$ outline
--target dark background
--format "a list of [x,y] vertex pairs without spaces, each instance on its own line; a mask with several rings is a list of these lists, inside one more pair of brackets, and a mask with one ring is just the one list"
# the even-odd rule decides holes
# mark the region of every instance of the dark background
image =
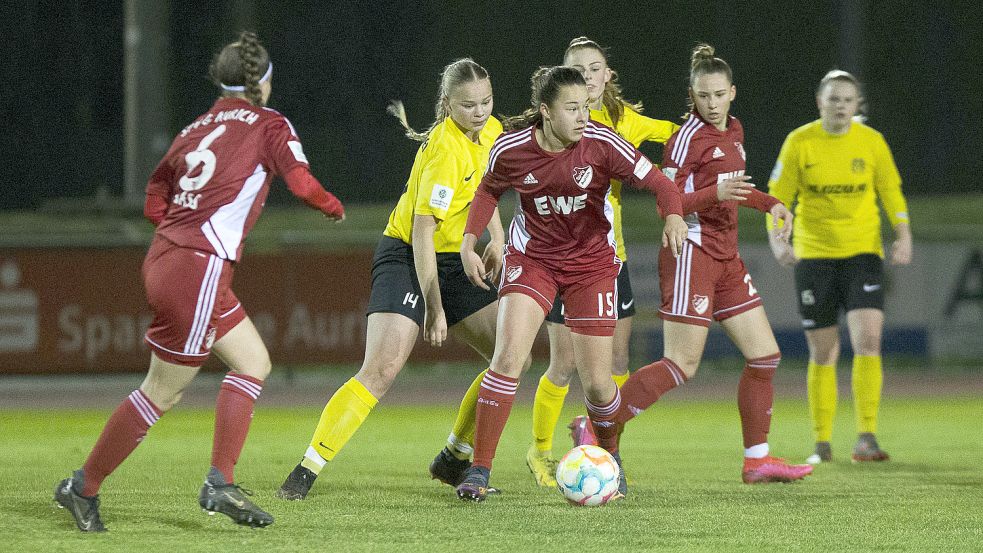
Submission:
[[[537,66],[558,64],[570,38],[585,34],[610,48],[610,65],[619,71],[627,98],[644,101],[649,116],[676,120],[685,110],[689,52],[697,41],[709,41],[734,70],[738,96],[732,110],[746,125],[749,172],[763,186],[786,133],[816,118],[814,87],[826,70],[838,67],[856,72],[867,85],[870,125],[884,133],[897,159],[907,195],[978,191],[983,135],[979,129],[983,21],[977,8],[962,3],[856,2],[557,2],[341,2],[172,0],[152,7],[156,42],[145,67],[160,66],[162,80],[147,92],[157,124],[142,122],[141,134],[150,138],[147,157],[159,160],[173,135],[211,105],[218,92],[206,77],[210,57],[245,28],[256,29],[275,62],[272,106],[287,115],[298,130],[315,174],[345,201],[392,201],[400,194],[417,146],[402,136],[397,123],[384,112],[389,99],[403,98],[413,126],[425,128],[431,123],[440,69],[455,58],[470,55],[489,70],[495,90],[495,113],[514,114],[529,102],[528,77]],[[56,197],[122,197],[124,193],[124,3],[30,1],[14,0],[0,6],[5,45],[0,82],[4,127],[0,146],[4,171],[0,209],[35,208]],[[273,203],[289,201],[283,186],[274,186]],[[139,170],[143,182],[149,174],[149,168]]]

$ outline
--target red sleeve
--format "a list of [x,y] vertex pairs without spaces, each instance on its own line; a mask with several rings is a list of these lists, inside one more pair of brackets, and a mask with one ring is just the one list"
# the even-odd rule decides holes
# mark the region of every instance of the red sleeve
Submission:
[[635,167],[633,180],[636,187],[647,190],[655,195],[657,199],[658,211],[663,218],[670,214],[674,214],[682,216],[684,212],[681,198],[675,183],[654,167],[652,163],[643,155],[639,153],[639,157]]
[[281,115],[277,115],[268,125],[266,129],[266,152],[268,165],[276,175],[285,176],[297,166],[310,167],[299,138],[293,127],[287,119]]
[[144,209],[144,217],[148,220],[155,226],[159,225],[166,215],[169,204],[170,191],[173,178],[173,169],[165,158],[158,165],[147,184],[146,191],[146,197]]
[[311,207],[317,209],[329,217],[340,218],[344,215],[344,208],[341,202],[332,194],[324,189],[314,176],[310,172],[306,165],[300,165],[295,167],[283,177],[292,193]]
[[717,192],[717,187],[710,186],[692,193],[682,193],[682,202],[683,212],[687,214],[702,211],[711,207],[718,203]]
[[494,196],[483,186],[479,186],[475,193],[474,198],[470,206],[467,220],[463,234],[471,234],[479,237],[483,234],[491,219],[498,204],[498,198]]
[[745,205],[765,213],[769,213],[772,207],[782,202],[780,200],[766,193],[760,191],[756,189],[752,189],[744,204]]

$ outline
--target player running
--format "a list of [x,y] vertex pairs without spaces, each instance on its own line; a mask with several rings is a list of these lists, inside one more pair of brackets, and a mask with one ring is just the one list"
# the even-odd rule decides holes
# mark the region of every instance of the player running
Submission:
[[344,220],[344,206],[313,177],[296,132],[284,115],[265,107],[272,91],[272,62],[254,33],[242,32],[238,41],[224,47],[214,60],[209,74],[223,92],[212,108],[181,131],[149,180],[144,215],[158,227],[142,268],[145,289],[154,317],[145,338],[152,352],[147,379],[115,409],[84,465],[56,486],[54,500],[70,512],[80,530],[93,533],[106,530],[99,516],[99,491],[104,479],[136,448],[159,418],[174,406],[213,350],[229,368],[218,393],[211,465],[198,497],[202,509],[225,514],[238,523],[259,528],[273,523],[273,517],[247,499],[252,494],[235,484],[233,471],[247,435],[255,402],[271,369],[270,357],[253,323],[231,289],[232,275],[243,249],[244,239],[261,213],[273,175],[282,176],[293,193],[333,220]]
[[[629,103],[622,95],[617,73],[609,67],[606,49],[586,36],[572,39],[564,55],[564,65],[573,67],[582,73],[587,84],[590,106],[590,119],[612,128],[620,136],[637,147],[644,142],[666,143],[679,126],[672,122],[654,119],[641,115],[642,103]],[[557,298],[546,318],[550,345],[550,365],[539,381],[534,402],[532,428],[534,441],[527,450],[526,461],[539,486],[552,487],[556,485],[555,477],[556,461],[552,453],[554,432],[570,382],[576,371],[570,330],[564,325],[562,299]],[[635,308],[622,229],[622,183],[615,178],[611,183],[609,201],[613,211],[613,223],[618,257],[622,262],[617,284],[618,288],[617,321],[614,334],[612,372],[615,383],[620,387],[628,378],[629,344]],[[579,416],[570,425],[574,429],[588,428],[590,423],[585,416]]]
[[[442,74],[435,121],[426,133],[417,133],[410,128],[400,102],[394,103],[389,110],[400,119],[410,138],[421,141],[407,184],[376,249],[372,272],[372,288],[369,302],[365,356],[360,371],[333,394],[324,409],[305,454],[277,492],[277,497],[290,500],[304,500],[323,467],[337,455],[369,415],[404,366],[416,342],[421,325],[427,343],[440,347],[450,331],[488,360],[494,351],[497,296],[493,290],[476,288],[469,283],[459,253],[470,204],[487,165],[490,147],[503,128],[491,114],[493,106],[492,85],[486,69],[467,57],[447,65]],[[501,269],[504,232],[496,209],[490,227],[491,240],[484,251],[483,261],[490,267],[486,279]],[[435,477],[456,485],[471,462],[448,455],[438,458],[431,469]]]
[[793,265],[798,301],[810,353],[807,377],[809,404],[816,449],[806,462],[814,464],[833,460],[830,442],[837,397],[836,365],[840,349],[838,316],[844,310],[853,352],[852,383],[858,438],[851,455],[854,461],[887,461],[890,456],[880,448],[875,437],[883,377],[881,351],[883,324],[883,249],[877,199],[881,201],[896,238],[892,248],[891,264],[907,265],[912,259],[912,241],[906,201],[901,191],[901,180],[891,153],[882,135],[855,118],[863,99],[859,81],[850,73],[837,70],[827,73],[820,82],[816,95],[820,119],[792,131],[787,137],[769,183],[770,193],[789,205],[797,201],[793,245],[773,238],[769,240],[775,257],[784,265]]
[[662,243],[677,254],[686,235],[678,192],[644,155],[606,126],[589,121],[589,96],[584,78],[576,68],[562,67],[541,68],[532,76],[532,108],[506,122],[513,131],[500,137],[491,150],[488,169],[475,196],[460,251],[463,264],[471,283],[490,291],[483,279],[486,267],[474,250],[477,238],[485,230],[501,195],[514,188],[519,199],[505,251],[499,294],[501,301],[494,356],[478,390],[474,460],[456,491],[461,500],[482,501],[488,492],[492,460],[503,429],[510,412],[519,377],[539,329],[558,293],[565,303],[564,322],[571,329],[575,360],[585,393],[587,408],[596,426],[609,425],[620,404],[620,394],[611,377],[612,347],[618,297],[617,277],[621,263],[614,238],[612,206],[608,200],[613,178],[656,193],[661,212],[667,214]]
[[[793,216],[778,199],[756,190],[745,173],[744,131],[739,120],[728,113],[736,94],[730,66],[715,55],[713,47],[700,43],[692,53],[689,95],[694,108],[684,124],[665,147],[663,173],[672,178],[683,193],[683,206],[689,231],[680,256],[672,257],[664,250],[660,253],[659,266],[662,303],[659,314],[664,321],[664,358],[633,373],[622,388],[622,404],[612,427],[594,427],[600,446],[616,451],[622,425],[655,402],[663,394],[693,377],[700,363],[711,321],[716,319],[746,359],[737,394],[745,449],[742,478],[745,483],[789,481],[803,478],[813,470],[810,465],[790,465],[770,454],[767,436],[770,428],[773,393],[772,379],[781,356],[759,296],[737,250],[737,211],[738,201],[790,224]],[[732,194],[744,199],[720,201]],[[787,230],[777,238],[787,240]]]

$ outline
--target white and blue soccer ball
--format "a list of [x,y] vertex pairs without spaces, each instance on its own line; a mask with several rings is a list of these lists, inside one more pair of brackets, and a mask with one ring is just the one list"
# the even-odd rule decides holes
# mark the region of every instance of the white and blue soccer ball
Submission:
[[559,461],[555,476],[559,490],[569,502],[582,506],[602,506],[618,494],[618,488],[620,469],[614,458],[606,451],[598,446],[582,445],[572,449]]

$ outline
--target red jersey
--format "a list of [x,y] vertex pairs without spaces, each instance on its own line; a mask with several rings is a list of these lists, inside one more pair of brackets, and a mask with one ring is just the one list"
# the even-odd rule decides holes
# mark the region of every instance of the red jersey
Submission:
[[482,233],[490,216],[486,203],[490,201],[492,208],[506,190],[515,188],[519,197],[516,213],[509,230],[509,245],[551,268],[563,271],[608,265],[617,260],[612,205],[609,200],[612,178],[656,193],[660,211],[666,214],[681,214],[681,200],[671,181],[654,169],[652,163],[631,144],[602,124],[588,122],[581,140],[561,152],[550,152],[543,149],[535,138],[536,126],[499,136],[491,150],[488,167],[477,191],[466,232]]
[[217,100],[211,109],[181,131],[154,172],[147,187],[148,195],[170,197],[170,205],[156,232],[179,246],[210,252],[221,258],[236,262],[241,253],[244,239],[258,218],[268,194],[270,182],[275,175],[283,176],[297,166],[309,166],[299,139],[289,120],[275,110],[256,106],[241,98],[225,97]]
[[[738,256],[737,243],[737,201],[718,202],[716,195],[717,184],[731,177],[744,175],[746,168],[746,154],[743,146],[744,134],[742,125],[736,117],[728,116],[726,129],[721,131],[703,119],[694,111],[679,130],[667,142],[664,150],[663,169],[664,174],[674,180],[684,198],[685,220],[688,226],[688,239],[715,259],[726,260]],[[778,200],[754,189],[745,202],[749,206],[767,212]]]

